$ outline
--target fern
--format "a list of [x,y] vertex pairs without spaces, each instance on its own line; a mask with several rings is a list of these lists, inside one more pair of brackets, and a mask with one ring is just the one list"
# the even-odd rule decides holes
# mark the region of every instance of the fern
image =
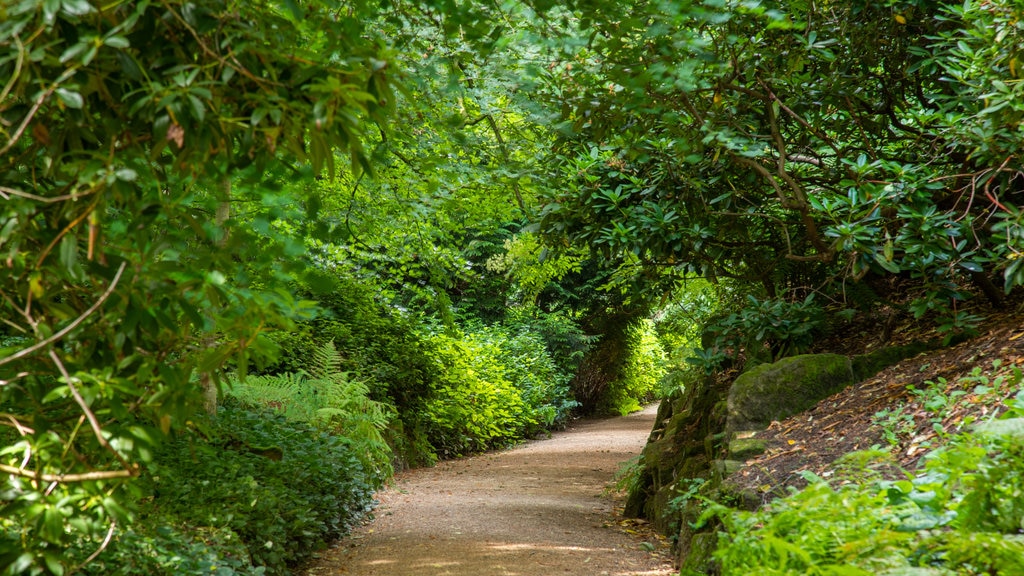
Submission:
[[343,358],[332,340],[315,348],[312,353],[312,357],[309,369],[311,376],[315,379],[330,379],[336,375],[344,374],[341,369]]
[[349,441],[364,467],[386,481],[393,473],[393,454],[383,435],[394,415],[394,408],[384,403],[369,398],[370,390],[366,383],[355,378],[348,372],[341,371],[342,358],[332,342],[328,342],[314,350],[309,367],[309,373],[302,371],[271,376],[250,377],[233,383],[229,392],[244,403],[280,411],[289,419],[306,422]]

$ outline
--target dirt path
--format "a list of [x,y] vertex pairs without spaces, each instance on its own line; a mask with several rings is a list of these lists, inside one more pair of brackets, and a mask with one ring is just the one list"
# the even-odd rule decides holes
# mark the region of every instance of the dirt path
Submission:
[[647,551],[639,536],[627,533],[613,511],[618,502],[605,491],[622,464],[640,452],[653,424],[654,407],[623,418],[581,422],[549,439],[532,442],[513,450],[450,462],[401,474],[393,487],[378,495],[381,504],[375,521],[355,533],[305,573],[311,576],[547,576],[565,574],[584,576],[667,576],[675,574],[664,558]]

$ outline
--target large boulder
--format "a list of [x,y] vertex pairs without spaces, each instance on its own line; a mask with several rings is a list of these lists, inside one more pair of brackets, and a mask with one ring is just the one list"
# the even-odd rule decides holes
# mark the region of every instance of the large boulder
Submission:
[[727,427],[729,431],[765,429],[773,420],[780,420],[813,407],[819,401],[856,382],[849,357],[836,354],[815,354],[789,357],[770,364],[759,365],[739,376],[731,386],[728,397],[728,414]]

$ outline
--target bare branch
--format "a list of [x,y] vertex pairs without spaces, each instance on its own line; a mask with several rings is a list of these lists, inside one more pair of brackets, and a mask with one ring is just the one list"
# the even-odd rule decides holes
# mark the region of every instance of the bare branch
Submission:
[[8,195],[21,197],[45,203],[54,203],[69,200],[75,200],[91,194],[95,192],[96,188],[91,189],[84,192],[77,192],[70,194],[52,197],[45,197],[11,188],[0,186],[0,196],[6,200],[9,199]]
[[94,560],[108,546],[112,538],[117,525],[116,521],[112,520],[111,524],[105,537],[99,548],[87,558],[77,567],[69,572],[73,573],[77,573],[79,569],[87,565]]
[[128,463],[117,450],[113,448],[102,434],[102,429],[95,415],[91,410],[88,404],[79,392],[73,381],[56,352],[52,347],[49,351],[49,356],[57,367],[63,377],[68,389],[88,420],[96,438],[99,444],[113,454],[126,469],[130,468]]

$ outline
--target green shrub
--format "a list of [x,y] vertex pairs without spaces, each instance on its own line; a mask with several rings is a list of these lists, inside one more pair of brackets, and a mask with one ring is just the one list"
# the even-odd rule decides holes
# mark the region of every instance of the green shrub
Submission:
[[600,411],[624,415],[640,409],[643,403],[652,401],[660,391],[660,382],[667,372],[665,354],[652,321],[645,320],[632,324],[627,330],[627,350],[620,377],[611,383],[603,398]]
[[282,351],[277,362],[265,368],[261,373],[272,374],[307,370],[311,360],[318,347],[332,341],[342,356],[340,370],[352,373],[370,385],[372,398],[394,404],[401,415],[413,414],[430,392],[436,373],[429,339],[422,336],[419,324],[413,319],[377,301],[373,287],[350,278],[339,278],[337,287],[329,293],[315,296],[322,310],[320,317],[300,324],[296,331],[271,333],[270,337]]
[[501,326],[486,330],[486,337],[502,351],[498,359],[505,368],[506,376],[520,394],[536,424],[534,428],[526,430],[527,434],[562,425],[577,405],[572,399],[568,384],[571,375],[559,369],[540,335],[524,327],[513,333]]
[[559,373],[569,379],[576,373],[584,357],[594,344],[594,337],[586,335],[576,320],[565,312],[544,312],[535,307],[524,307],[510,311],[508,325],[512,331],[527,331],[541,337],[547,350]]
[[[247,549],[237,535],[226,529],[175,527],[145,519],[116,537],[108,550],[99,555],[94,561],[84,566],[79,573],[83,575],[112,576],[160,575],[164,576],[261,576],[266,574],[266,567],[253,566]],[[91,542],[92,547],[80,550],[82,557],[86,557],[100,546]]]
[[433,396],[426,406],[429,438],[441,454],[448,457],[505,445],[520,438],[539,422],[530,410],[521,393],[509,379],[502,356],[505,352],[492,340],[472,334],[453,336],[438,334],[433,337],[441,373]]
[[825,325],[826,317],[822,309],[814,302],[812,294],[802,301],[790,302],[780,299],[759,300],[753,296],[747,295],[747,305],[738,312],[732,313],[710,324],[706,329],[712,341],[700,355],[686,360],[706,369],[713,369],[725,359],[727,354],[735,358],[742,348],[749,360],[771,361],[806,351],[812,343],[815,336]]
[[[205,530],[236,534],[245,546],[254,566],[265,566],[267,574],[287,574],[289,567],[308,558],[310,554],[343,534],[370,509],[375,481],[366,473],[350,441],[290,419],[273,410],[247,408],[228,398],[205,434],[193,433],[175,439],[162,448],[143,482],[153,498],[142,501],[140,515],[144,524],[186,526],[192,531]],[[132,546],[130,539],[117,545]]]

